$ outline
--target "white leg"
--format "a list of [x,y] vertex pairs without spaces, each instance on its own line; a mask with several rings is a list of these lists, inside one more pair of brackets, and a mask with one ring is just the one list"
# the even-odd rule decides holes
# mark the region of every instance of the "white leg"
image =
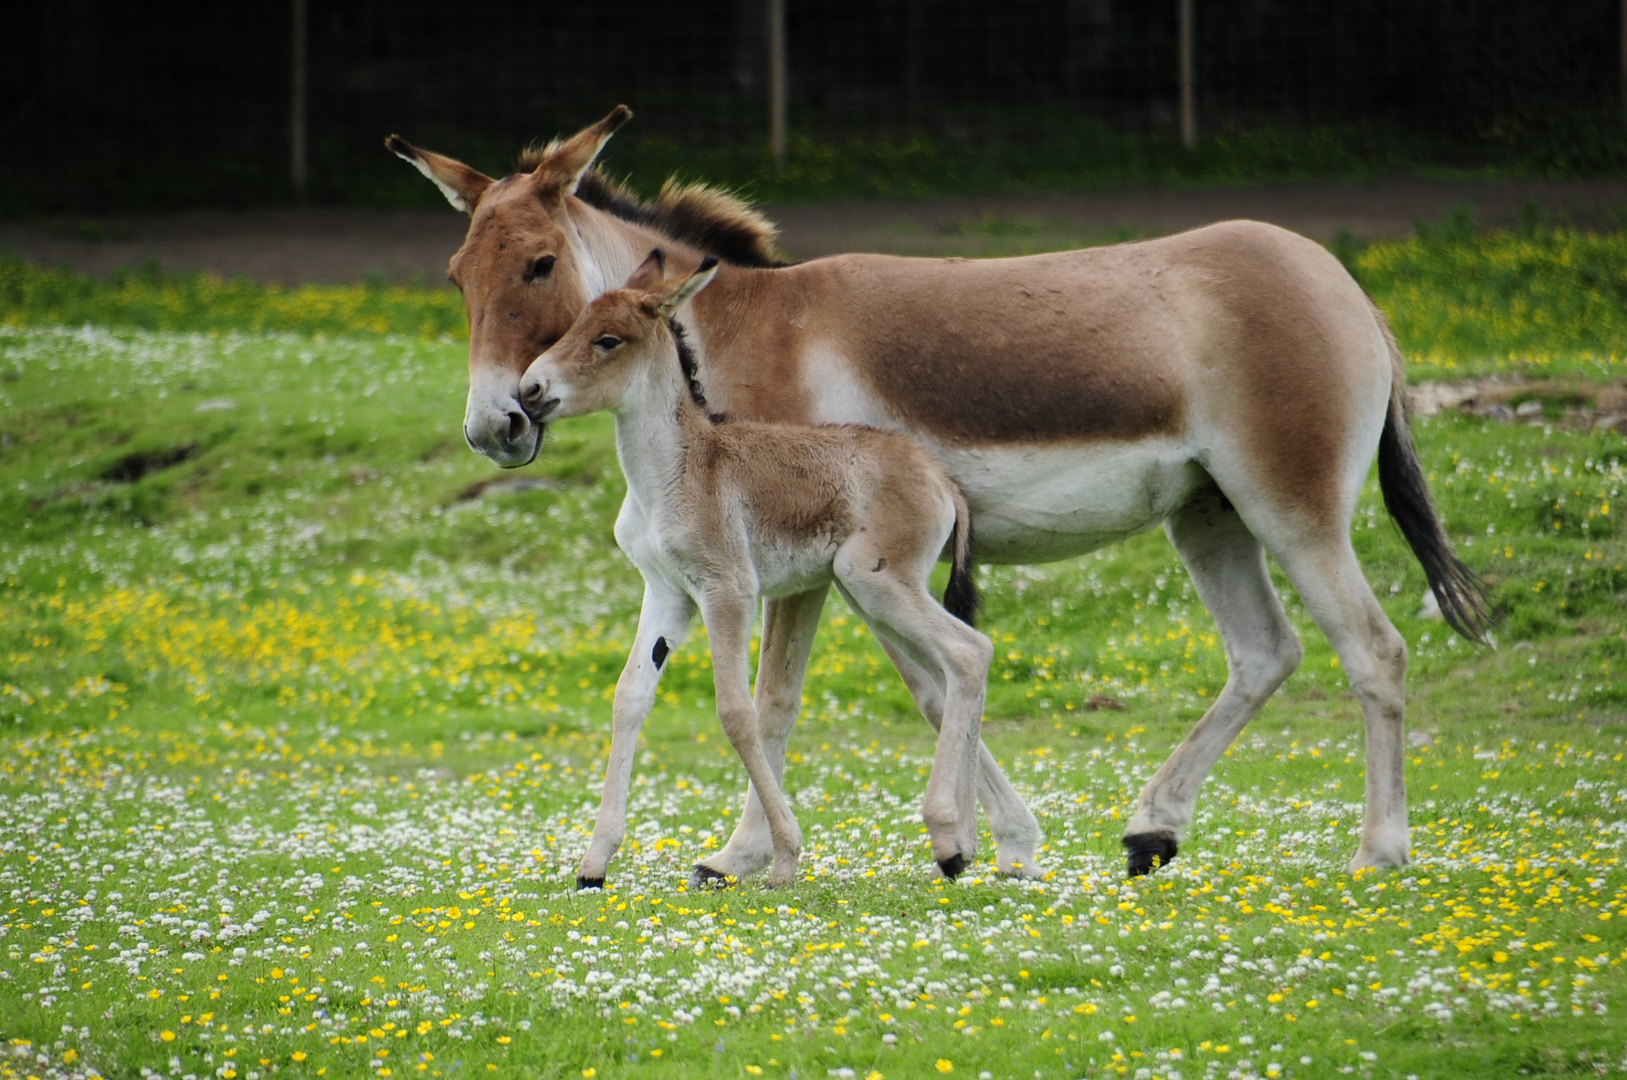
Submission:
[[[755,690],[755,701],[760,744],[777,784],[782,786],[787,743],[800,711],[804,676],[828,589],[826,585],[802,594],[764,601],[763,634]],[[774,854],[768,821],[754,786],[748,786],[740,820],[723,849],[696,864],[691,885],[726,877],[743,878],[768,866]]]
[[1227,652],[1228,682],[1204,716],[1144,788],[1137,809],[1123,832],[1131,876],[1145,874],[1174,857],[1182,833],[1191,820],[1200,786],[1228,746],[1299,663],[1303,652],[1271,585],[1262,547],[1230,506],[1219,495],[1206,495],[1189,502],[1166,521],[1166,532],[1186,566],[1201,598],[1215,619]]
[[877,556],[859,543],[840,549],[833,563],[839,588],[879,635],[889,637],[943,689],[943,709],[934,763],[923,808],[935,859],[946,877],[956,877],[976,854],[976,810],[981,722],[988,670],[994,649],[988,639],[947,613],[925,592],[925,572],[913,581],[900,574],[876,572]]
[[[977,796],[987,816],[996,849],[996,865],[999,872],[1018,877],[1040,877],[1044,872],[1036,854],[1043,836],[1037,819],[1010,782],[989,749],[980,739]],[[895,643],[878,633],[877,640],[894,664],[925,718],[935,731],[941,729],[944,701],[943,689]]]
[[1277,553],[1306,606],[1335,649],[1364,714],[1366,738],[1365,817],[1359,849],[1349,865],[1350,870],[1401,867],[1411,861],[1404,775],[1404,702],[1407,655],[1405,641],[1388,620],[1362,574],[1347,536],[1342,535],[1323,546]]
[[612,741],[598,816],[590,843],[577,872],[577,888],[602,888],[607,865],[618,849],[625,835],[627,801],[638,732],[651,709],[668,654],[682,644],[695,608],[688,596],[646,584],[638,628],[631,652],[616,687],[613,708]]
[[773,842],[773,861],[767,883],[772,886],[788,884],[795,880],[802,836],[760,743],[756,710],[750,694],[749,663],[749,641],[755,595],[715,586],[705,592],[701,607],[711,645],[718,714],[723,730],[739,755],[762,804]]

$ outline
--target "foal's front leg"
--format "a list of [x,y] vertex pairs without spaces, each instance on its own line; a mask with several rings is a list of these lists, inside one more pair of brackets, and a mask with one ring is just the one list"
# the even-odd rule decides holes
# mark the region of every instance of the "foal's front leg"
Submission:
[[638,733],[652,706],[661,674],[669,653],[677,648],[685,637],[695,606],[686,594],[647,583],[634,645],[615,689],[612,738],[599,811],[592,838],[575,878],[578,889],[603,887],[606,867],[624,839],[630,778]]
[[[782,784],[787,742],[800,710],[804,676],[829,586],[822,585],[804,593],[764,601],[762,640],[755,691],[759,740],[775,777]],[[774,855],[768,821],[754,787],[748,787],[740,820],[723,849],[696,865],[691,885],[728,877],[743,878],[766,867]]]
[[[702,601],[702,612],[711,646],[718,713],[722,728],[739,755],[766,815],[775,853],[768,880],[770,886],[786,885],[795,880],[802,836],[759,739],[757,712],[751,697],[749,674],[749,643],[755,596],[721,586],[706,591]],[[697,871],[702,873],[706,867],[704,859]]]

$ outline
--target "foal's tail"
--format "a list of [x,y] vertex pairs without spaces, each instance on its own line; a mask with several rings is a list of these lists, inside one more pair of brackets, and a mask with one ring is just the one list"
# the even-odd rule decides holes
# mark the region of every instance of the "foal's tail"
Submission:
[[1406,406],[1403,357],[1383,312],[1373,306],[1391,356],[1393,373],[1390,402],[1378,449],[1379,480],[1386,509],[1420,562],[1446,622],[1463,637],[1478,644],[1488,644],[1487,633],[1493,622],[1483,579],[1456,557],[1428,493],[1426,480],[1410,436]]
[[950,575],[943,601],[946,610],[969,626],[975,626],[976,615],[980,605],[980,598],[974,576],[975,566],[971,515],[963,493],[951,481],[955,510],[954,546]]

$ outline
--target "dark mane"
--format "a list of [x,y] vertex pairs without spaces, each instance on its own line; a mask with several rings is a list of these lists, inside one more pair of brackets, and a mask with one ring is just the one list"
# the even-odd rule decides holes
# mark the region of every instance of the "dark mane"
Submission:
[[[787,265],[775,246],[777,228],[760,213],[740,199],[724,191],[698,184],[684,185],[669,178],[654,201],[646,204],[596,167],[583,175],[575,194],[587,204],[626,221],[651,228],[670,239],[740,267],[771,268]],[[522,158],[519,168],[525,169],[528,158]]]
[[674,339],[682,372],[685,376],[689,394],[693,402],[703,410],[711,421],[718,422],[725,418],[720,414],[715,414],[710,411],[701,385],[698,378],[698,363],[691,347],[687,341],[685,330],[675,317],[668,316],[666,324]]

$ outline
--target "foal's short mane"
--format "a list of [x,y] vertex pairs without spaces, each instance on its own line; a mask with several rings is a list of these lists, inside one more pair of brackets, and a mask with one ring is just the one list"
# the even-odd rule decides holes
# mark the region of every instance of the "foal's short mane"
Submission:
[[721,414],[711,412],[699,381],[698,362],[688,341],[683,327],[675,317],[669,316],[665,322],[675,342],[681,369],[686,379],[687,388],[692,401],[706,413],[709,420],[715,423],[723,421],[725,417]]
[[[653,202],[643,201],[596,166],[583,175],[574,194],[587,204],[626,221],[654,229],[670,239],[740,267],[773,268],[787,265],[775,246],[778,228],[742,199],[722,190],[699,184],[683,184],[669,178]],[[527,149],[518,161],[517,170],[532,171],[555,148],[555,144]]]

